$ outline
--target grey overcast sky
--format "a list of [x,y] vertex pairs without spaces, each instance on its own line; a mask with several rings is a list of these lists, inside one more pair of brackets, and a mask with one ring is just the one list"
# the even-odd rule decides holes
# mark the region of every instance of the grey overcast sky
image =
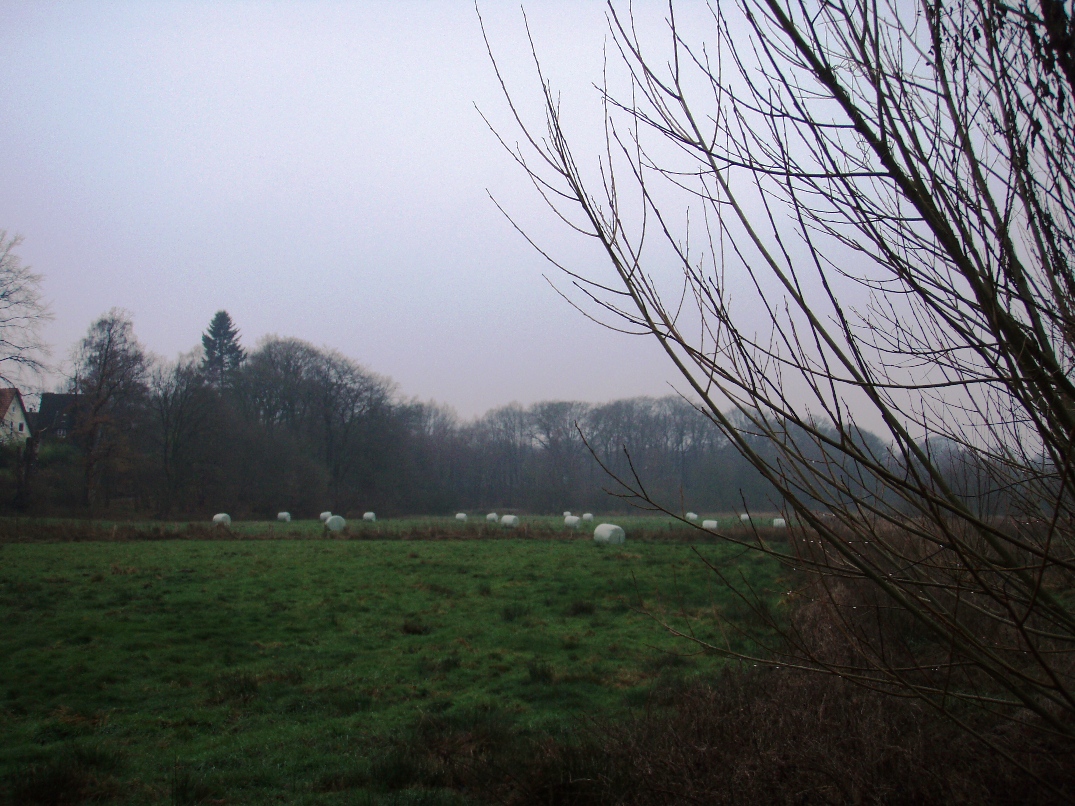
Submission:
[[[249,347],[273,332],[332,347],[396,381],[402,396],[440,401],[469,418],[501,404],[552,399],[605,400],[670,392],[671,369],[651,342],[602,330],[569,307],[542,277],[551,270],[490,203],[487,189],[529,225],[542,243],[587,261],[586,248],[541,213],[525,178],[498,145],[475,109],[475,104],[512,138],[516,137],[484,48],[474,6],[469,0],[369,2],[0,2],[0,228],[25,237],[20,256],[40,273],[55,319],[44,331],[58,365],[94,319],[114,306],[131,311],[137,335],[148,349],[169,359],[196,346],[214,311],[228,309]],[[570,112],[592,124],[606,29],[601,1],[529,2],[530,29]],[[501,63],[523,101],[538,101],[519,4],[484,2],[481,11]]]

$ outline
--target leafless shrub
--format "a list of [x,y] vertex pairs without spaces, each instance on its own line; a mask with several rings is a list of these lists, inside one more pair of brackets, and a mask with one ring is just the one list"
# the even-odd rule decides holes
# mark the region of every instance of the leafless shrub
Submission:
[[482,802],[505,804],[620,804],[636,806],[689,803],[720,804],[870,804],[913,803],[991,804],[1056,804],[1069,802],[1075,791],[1071,751],[1036,732],[1014,728],[1011,723],[973,716],[978,732],[995,732],[1019,763],[990,751],[919,700],[886,696],[837,677],[821,676],[787,668],[731,668],[711,683],[670,678],[653,689],[646,708],[625,721],[593,720],[581,723],[576,731],[555,736],[528,733],[494,713],[466,713],[426,717],[375,752],[369,775],[355,780],[351,785],[374,784],[392,789],[454,789]]
[[20,236],[9,237],[6,230],[0,229],[0,381],[13,385],[22,370],[37,372],[43,369],[43,359],[48,351],[40,336],[40,327],[52,318],[40,290],[41,277],[24,264],[15,251],[23,241]]
[[[689,803],[724,804],[771,803],[1062,803],[1062,797],[1038,785],[1035,778],[1045,778],[1057,792],[1073,793],[1069,756],[1057,756],[1036,736],[1021,732],[1003,738],[1033,775],[983,750],[973,739],[918,702],[886,697],[844,681],[783,668],[760,671],[729,671],[713,684],[676,689],[669,697],[670,710],[654,709],[625,723],[592,725],[574,742],[547,745],[545,753],[520,783],[517,803],[654,804]],[[978,725],[981,730],[999,729],[995,726]]]
[[[777,491],[780,505],[800,527],[787,549],[759,533],[725,535],[729,541],[772,556],[803,577],[800,593],[818,604],[801,610],[774,656],[750,660],[827,672],[926,704],[1014,761],[1010,743],[1026,729],[1075,741],[1075,659],[1073,441],[1075,437],[1075,273],[1070,258],[1075,241],[1075,63],[1070,6],[1055,2],[814,3],[809,0],[744,0],[710,4],[708,25],[680,25],[675,3],[668,4],[664,53],[641,34],[632,8],[608,7],[612,54],[625,84],[604,84],[606,148],[593,172],[576,158],[557,98],[534,51],[545,118],[534,127],[504,89],[523,136],[521,145],[504,143],[555,215],[602,248],[608,271],[557,263],[576,302],[615,328],[654,336],[678,369],[699,409]],[[618,475],[626,496],[651,509],[676,510],[675,502],[657,501],[634,468]],[[982,732],[978,718],[1010,720],[1010,732]]]

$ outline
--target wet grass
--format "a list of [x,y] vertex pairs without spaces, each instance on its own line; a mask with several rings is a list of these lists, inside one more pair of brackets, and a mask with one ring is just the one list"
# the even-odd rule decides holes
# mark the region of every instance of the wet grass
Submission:
[[[318,529],[299,522],[305,539],[158,540],[4,543],[0,549],[0,793],[10,802],[263,803],[278,797],[293,803],[465,802],[448,778],[409,754],[407,741],[432,722],[452,726],[450,742],[493,742],[499,730],[518,736],[562,735],[585,717],[615,718],[645,704],[655,686],[716,674],[720,659],[698,654],[662,629],[653,616],[691,625],[700,637],[720,641],[714,615],[737,612],[735,602],[684,543],[636,539],[621,547],[598,547],[586,539],[419,540],[403,528],[396,539],[314,540]],[[741,559],[721,545],[704,545],[700,550],[716,562],[733,562],[758,591],[778,590],[778,569],[768,563]]]

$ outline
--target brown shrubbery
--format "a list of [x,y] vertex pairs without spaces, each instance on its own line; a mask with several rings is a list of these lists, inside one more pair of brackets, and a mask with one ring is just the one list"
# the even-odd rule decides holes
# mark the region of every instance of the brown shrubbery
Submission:
[[983,730],[1005,731],[1004,743],[1033,775],[992,752],[917,701],[887,697],[837,678],[788,669],[731,669],[710,684],[665,684],[654,689],[647,709],[625,722],[586,721],[576,733],[556,738],[524,737],[491,715],[429,716],[371,761],[369,772],[350,781],[351,786],[456,790],[486,802],[520,804],[829,804],[982,803],[1061,804],[1075,798],[1072,747],[1049,746],[1033,735],[1014,733],[1010,724],[978,726]]
[[214,530],[208,526],[189,525],[181,529],[162,526],[146,527],[135,523],[125,524],[107,524],[91,520],[69,519],[45,520],[29,518],[0,518],[0,543],[18,543],[105,542],[127,542],[185,538],[190,539],[212,539],[218,536],[235,537],[224,530]]
[[[652,710],[622,725],[590,726],[577,743],[549,746],[545,756],[518,785],[518,802],[650,804],[667,803],[1056,803],[1065,802],[1015,766],[992,753],[917,702],[886,697],[837,678],[784,669],[757,671],[729,671],[711,686],[698,685],[654,696],[668,698],[668,711]],[[1035,774],[1073,797],[1070,748],[1044,747],[1029,737],[1008,735],[1006,743]]]

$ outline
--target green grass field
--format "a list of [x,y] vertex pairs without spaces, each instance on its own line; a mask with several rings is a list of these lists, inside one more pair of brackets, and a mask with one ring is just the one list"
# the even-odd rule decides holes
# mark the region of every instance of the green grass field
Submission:
[[[689,626],[702,638],[719,641],[714,615],[749,620],[751,612],[720,586],[683,541],[629,540],[624,547],[597,547],[589,539],[375,539],[389,535],[482,536],[483,524],[451,533],[451,519],[411,519],[353,526],[344,540],[286,539],[168,540],[100,542],[5,542],[0,548],[0,784],[9,802],[51,802],[49,793],[65,788],[86,800],[132,803],[312,803],[397,802],[410,791],[383,766],[385,746],[426,720],[495,720],[516,732],[562,734],[583,716],[619,716],[644,705],[655,688],[686,677],[713,675],[722,661],[665,632],[658,619]],[[698,546],[707,558],[727,566],[778,602],[778,567],[717,544]],[[275,538],[321,536],[319,522],[273,526]],[[269,525],[236,523],[231,529],[236,537],[266,537]],[[655,538],[668,525],[649,518],[643,531]]]

